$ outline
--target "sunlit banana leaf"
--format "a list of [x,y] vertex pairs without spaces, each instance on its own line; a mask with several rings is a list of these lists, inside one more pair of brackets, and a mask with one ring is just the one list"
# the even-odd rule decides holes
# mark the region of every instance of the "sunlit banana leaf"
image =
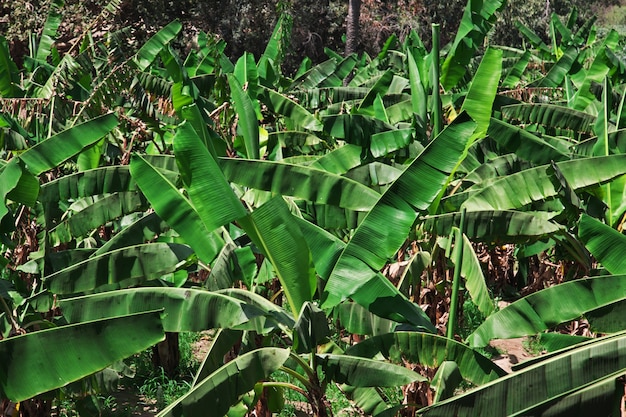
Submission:
[[[528,415],[527,411],[538,406],[546,408],[569,395],[580,393],[581,389],[607,378],[616,378],[626,367],[626,335],[618,338],[598,339],[594,343],[582,346],[560,355],[551,358],[465,393],[441,402],[422,410],[420,414],[425,417],[440,416],[474,416],[497,417],[513,415]],[[592,397],[577,396],[580,400],[576,406],[582,410],[584,405],[596,400]],[[541,415],[538,411],[534,410],[533,415]]]
[[0,363],[0,396],[18,402],[63,386],[100,370],[114,362],[141,351],[163,340],[165,336],[160,317],[160,312],[145,313],[59,327],[5,339],[0,342],[0,355],[3,359]]
[[566,76],[572,69],[575,64],[579,54],[578,49],[574,46],[570,46],[550,69],[544,77],[536,82],[536,86],[541,87],[559,87],[563,82]]
[[37,176],[46,171],[54,168],[66,160],[76,155],[88,146],[93,144],[106,135],[118,125],[118,121],[116,117],[113,113],[109,113],[90,120],[59,133],[43,141],[20,154],[20,158],[27,164],[28,169],[32,174]]
[[366,114],[373,115],[373,112],[367,108],[372,106],[377,96],[384,96],[387,92],[389,88],[394,77],[392,70],[387,70],[382,74],[370,88],[370,89],[357,108],[357,112],[361,114]]
[[[489,185],[475,193],[471,193],[463,204],[468,211],[491,210],[504,210],[520,208],[535,201],[547,199],[558,195],[561,190],[561,186],[554,176],[550,165],[535,167],[518,173],[495,179],[488,182]],[[571,188],[577,190],[593,185],[604,183],[626,173],[626,155],[610,155],[612,156],[590,158],[560,162],[556,164]]]
[[42,30],[42,34],[35,53],[35,59],[43,64],[46,63],[47,59],[50,55],[57,35],[57,31],[62,21],[62,14],[61,10],[64,5],[64,0],[55,0],[51,2],[47,17]]
[[250,92],[251,97],[257,97],[259,86],[258,73],[254,55],[248,52],[245,52],[236,62],[234,70],[234,74],[237,78],[242,86],[247,85],[247,91]]
[[140,156],[136,155],[131,159],[130,171],[137,184],[158,215],[180,234],[183,239],[190,244],[200,259],[207,264],[211,262],[219,252],[221,246],[219,242],[220,238],[206,228],[199,215],[192,205],[164,175],[152,166]]
[[626,275],[610,275],[576,280],[567,282],[536,292],[516,301],[505,308],[488,317],[467,339],[470,346],[478,347],[487,345],[491,339],[502,338],[513,338],[536,334],[564,322],[579,318],[588,312],[617,302],[626,299]]
[[226,414],[230,407],[239,401],[239,396],[253,389],[257,382],[267,378],[285,362],[289,355],[289,351],[285,349],[273,348],[261,348],[240,356],[220,368],[195,385],[188,393],[181,397],[157,415],[159,417],[191,416],[204,414],[208,409],[213,414],[221,416]]
[[64,299],[59,303],[65,318],[71,322],[81,322],[120,316],[142,312],[164,309],[162,320],[165,332],[174,332],[199,331],[217,328],[245,328],[245,324],[254,318],[265,314],[261,309],[225,295],[198,289],[156,287],[158,288],[136,288],[113,291],[72,298]]
[[173,21],[163,28],[149,39],[138,51],[135,57],[135,61],[140,71],[143,71],[148,68],[159,54],[178,34],[182,28],[182,24],[178,21]]
[[369,338],[347,349],[346,353],[353,356],[372,358],[380,353],[385,357],[396,363],[401,363],[405,360],[410,363],[419,364],[433,368],[437,368],[445,361],[454,361],[458,365],[463,378],[476,385],[480,385],[496,379],[507,373],[480,353],[463,344],[447,338],[427,333],[411,332],[396,332]]
[[519,58],[519,59],[515,64],[508,72],[505,78],[502,83],[502,87],[507,88],[513,88],[517,86],[520,81],[523,74],[530,61],[531,57],[531,52],[527,49]]
[[350,179],[318,169],[279,162],[222,158],[220,162],[224,174],[228,180],[245,186],[272,192],[276,194],[298,197],[315,203],[335,205],[353,210],[369,210],[379,197],[378,193]]
[[626,259],[623,254],[626,249],[626,236],[616,230],[583,213],[579,222],[579,228],[578,235],[585,246],[598,261],[612,274],[626,274]]
[[317,159],[311,166],[316,167],[335,174],[344,174],[350,170],[363,164],[369,161],[365,154],[364,148],[356,145],[347,144],[336,149]]
[[463,103],[462,107],[478,125],[476,131],[477,135],[483,135],[487,130],[490,124],[493,102],[495,96],[497,92],[502,69],[502,51],[494,48],[488,48],[485,53],[477,70],[472,80],[471,86]]
[[273,303],[266,298],[250,291],[233,288],[221,290],[214,292],[238,299],[246,303],[246,304],[256,306],[267,313],[280,325],[287,329],[291,329],[295,326],[295,321],[294,317],[281,307]]
[[212,231],[228,223],[246,215],[246,211],[226,181],[218,165],[200,139],[191,125],[184,123],[178,127],[174,140],[174,149],[182,181],[188,193],[193,206],[202,220],[207,230]]
[[[341,255],[324,289],[324,307],[332,307],[354,294],[360,289],[370,292],[368,287],[380,286],[376,282],[379,278],[377,273],[403,243],[410,228],[417,217],[417,211],[426,210],[438,194],[452,172],[460,161],[467,141],[472,134],[476,125],[463,116],[459,116],[454,123],[448,126],[412,163],[382,196],[361,224]],[[385,289],[381,288],[382,293],[371,293],[372,300],[381,297],[393,297],[399,293],[389,288]]]
[[326,354],[317,354],[318,363],[322,368],[327,379],[339,383],[344,383],[356,387],[391,387],[405,385],[417,381],[426,381],[427,379],[421,375],[405,367],[376,360],[352,356],[346,354],[342,355]]
[[141,244],[153,239],[170,228],[155,212],[149,212],[132,223],[125,227],[100,247],[97,250],[93,255],[96,256],[125,247]]
[[341,253],[345,247],[345,243],[340,239],[326,230],[308,221],[301,218],[295,217],[295,220],[303,235],[311,252],[313,261],[318,275],[323,279],[327,280],[331,273],[333,268]]
[[377,158],[384,156],[390,153],[404,148],[409,145],[410,142],[413,138],[413,129],[399,129],[373,134],[371,137],[370,149],[374,157]]
[[257,209],[248,217],[239,221],[252,240],[268,257],[277,273],[292,314],[296,317],[305,301],[310,301],[316,289],[316,279],[309,248],[287,205],[281,196],[272,199]]
[[[535,214],[516,211],[477,211],[466,213],[464,234],[474,241],[495,242],[522,242],[535,239],[539,239],[560,231],[560,226]],[[460,221],[460,212],[454,212],[440,215],[423,217],[423,228],[438,236],[446,236],[450,234],[453,226],[459,227]]]
[[44,277],[45,285],[55,294],[73,294],[93,290],[99,287],[104,287],[108,289],[116,289],[151,280],[157,279],[164,275],[175,271],[179,266],[178,264],[186,260],[193,253],[187,245],[164,243],[149,243],[120,249],[91,258]]

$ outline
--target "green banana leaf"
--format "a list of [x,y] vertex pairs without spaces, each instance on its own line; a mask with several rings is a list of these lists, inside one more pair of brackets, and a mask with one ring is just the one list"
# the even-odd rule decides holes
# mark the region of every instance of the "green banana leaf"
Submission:
[[546,75],[535,83],[539,87],[560,87],[566,76],[572,69],[577,60],[579,52],[575,46],[569,46],[559,59],[550,69]]
[[[465,286],[473,302],[484,316],[488,316],[494,311],[494,303],[490,296],[480,264],[470,240],[463,233],[463,247],[461,267],[461,275],[465,280]],[[461,245],[456,245],[456,238],[452,253],[449,258],[453,264]],[[438,240],[438,245],[445,249],[448,245],[448,238],[440,237]],[[459,230],[454,226],[455,235]]]
[[164,48],[174,39],[178,36],[182,28],[182,24],[178,21],[173,21],[160,30],[154,35],[140,48],[135,57],[135,63],[140,71],[144,71],[149,67]]
[[404,385],[417,381],[426,381],[427,379],[421,375],[405,367],[376,360],[366,358],[347,355],[323,354],[316,355],[318,365],[323,369],[326,379],[339,383],[344,383],[354,387],[392,387]]
[[460,25],[452,45],[442,66],[441,73],[441,86],[447,91],[456,86],[466,73],[468,66],[476,51],[483,43],[484,38],[492,27],[496,20],[496,13],[500,11],[504,8],[506,1],[502,0],[468,0]]
[[[561,184],[557,181],[550,164],[525,170],[521,172],[487,181],[483,188],[473,193],[469,192],[463,205],[468,211],[491,210],[505,210],[523,207],[533,202],[542,200],[557,196],[561,190]],[[624,165],[626,161],[626,155],[610,155],[612,156],[589,158],[560,162],[556,165],[571,188],[577,190],[609,181],[626,173]]]
[[252,212],[250,216],[240,220],[241,225],[258,248],[262,250],[273,265],[280,281],[291,311],[293,315],[297,316],[305,301],[311,301],[317,287],[315,273],[312,262],[310,250],[286,203],[279,195]]
[[433,398],[433,403],[452,397],[455,391],[463,381],[463,379],[460,373],[458,365],[453,361],[444,361],[439,367],[430,384],[430,388],[436,392]]
[[179,268],[178,264],[185,261],[192,253],[191,249],[185,245],[169,243],[150,243],[120,249],[91,258],[44,277],[43,279],[49,289],[56,294],[75,294],[80,292],[91,291],[98,288],[115,289],[157,279],[166,274],[173,272]]
[[626,336],[622,334],[619,338],[596,339],[592,344],[585,345],[541,362],[470,391],[420,410],[420,415],[424,417],[443,416],[477,416],[492,417],[528,415],[529,410],[533,410],[532,415],[541,415],[535,407],[546,408],[571,395],[579,399],[575,406],[580,409],[590,402],[595,401],[593,397],[588,398],[578,395],[582,389],[608,378],[614,378],[621,374],[626,367],[626,357],[623,353],[626,349]]
[[[364,296],[372,301],[378,298],[393,297],[398,294],[394,287],[384,289],[385,283],[381,281],[377,273],[401,246],[411,226],[417,217],[416,211],[424,211],[428,208],[460,161],[467,141],[471,136],[476,125],[465,116],[461,115],[435,139],[424,150],[381,197],[360,225],[342,253],[324,289],[323,306],[327,308],[335,306],[361,289],[365,290]],[[375,287],[383,292],[378,294],[373,291]]]
[[252,319],[265,314],[260,308],[245,303],[232,297],[204,290],[183,288],[144,288],[111,291],[61,300],[59,304],[66,319],[70,322],[82,322],[114,317],[159,309],[164,311],[162,318],[163,327],[166,332],[183,332],[190,331],[195,332],[217,328],[245,328],[247,323]]
[[109,113],[90,120],[59,133],[41,142],[22,153],[18,156],[27,164],[28,169],[33,175],[37,176],[44,172],[56,167],[68,159],[76,155],[85,148],[95,143],[115,128],[116,128],[119,122],[113,113]]
[[259,89],[259,78],[254,55],[248,52],[245,52],[236,62],[234,70],[234,75],[242,86],[247,85],[247,90],[252,98],[254,98],[258,95]]
[[134,155],[131,160],[130,171],[134,179],[143,193],[150,202],[156,213],[174,229],[191,246],[202,261],[208,264],[218,255],[221,245],[221,238],[206,228],[200,216],[193,206],[163,174],[148,163],[145,159],[138,155]]
[[324,155],[311,164],[312,167],[318,168],[328,172],[340,175],[344,174],[354,168],[364,164],[369,161],[364,155],[364,150],[361,146],[346,144]]
[[[0,197],[3,201],[0,205],[0,221],[10,212],[6,205],[8,199],[23,203],[32,206],[35,202],[39,193],[39,183],[27,170],[22,161],[15,157],[0,169]],[[7,226],[7,231],[12,227]]]
[[[295,325],[295,321],[294,317],[281,307],[268,300],[267,298],[250,291],[233,288],[215,291],[215,293],[222,294],[242,301],[249,305],[255,306],[264,311],[279,325],[284,329],[292,329]],[[275,328],[276,326],[270,328]]]
[[547,164],[551,161],[557,162],[567,160],[571,158],[570,143],[563,141],[550,143],[530,132],[505,122],[496,119],[492,119],[488,131],[490,139],[497,143],[499,150],[503,153],[513,153],[519,158],[533,163],[539,165]]
[[304,219],[298,217],[294,217],[296,222],[302,233],[311,252],[317,274],[324,280],[328,279],[341,253],[345,247],[345,243],[340,239],[326,230]]
[[240,396],[252,390],[257,382],[267,378],[275,371],[282,366],[289,356],[289,351],[285,349],[273,348],[263,348],[241,355],[212,373],[203,380],[199,382],[188,392],[158,414],[157,417],[168,417],[204,415],[209,409],[212,415],[221,416],[226,414],[230,407],[238,402]]
[[85,208],[73,214],[68,218],[49,230],[48,235],[51,242],[56,246],[61,243],[65,243],[70,241],[75,238],[84,236],[99,226],[103,225],[110,221],[134,212],[147,209],[147,202],[143,196],[138,192],[122,192],[104,196],[98,199],[90,198],[85,199],[85,204],[89,204]]
[[519,83],[523,74],[529,63],[531,58],[531,52],[527,49],[519,58],[519,59],[515,64],[508,72],[502,83],[502,88],[515,88]]
[[139,218],[124,228],[116,234],[109,240],[96,250],[93,256],[98,256],[102,254],[126,247],[141,244],[153,239],[169,229],[166,223],[154,212],[150,212]]
[[428,111],[428,100],[424,85],[421,78],[421,75],[414,53],[409,52],[407,55],[408,71],[411,93],[411,100],[412,110],[415,115],[416,121],[420,131],[425,135],[427,125]]
[[505,308],[496,312],[487,318],[467,339],[467,343],[473,347],[479,347],[486,346],[491,339],[502,338],[512,338],[533,335],[565,322],[576,319],[589,312],[625,299],[626,295],[626,275],[610,275],[576,280],[567,282],[536,292],[516,301]]
[[[480,165],[467,174],[463,179],[464,182],[469,182],[475,184],[480,183],[489,179],[507,175],[533,167],[529,162],[523,161],[515,154],[504,154],[506,155],[499,156]],[[476,143],[474,146],[479,145],[485,141],[481,141]],[[493,120],[490,127],[494,126]]]
[[0,355],[3,359],[0,363],[0,397],[9,399],[14,402],[19,402],[63,386],[100,370],[116,361],[141,351],[163,340],[165,336],[161,323],[160,311],[144,313],[53,328],[5,339],[0,342]]
[[267,161],[221,158],[220,165],[224,174],[229,181],[249,187],[267,191],[277,194],[302,198],[315,203],[333,205],[354,210],[366,211],[370,209],[380,195],[371,189],[347,178],[315,168],[276,162]]
[[593,125],[596,121],[596,117],[592,115],[561,106],[552,104],[520,104],[505,106],[501,108],[503,118],[507,121],[516,120],[523,124],[536,124],[550,129],[547,133],[549,134],[556,129],[573,132],[576,138],[582,134],[591,135]]
[[310,302],[303,303],[299,316],[293,329],[293,350],[299,354],[315,352],[320,343],[331,334],[327,318],[323,311]]
[[213,338],[208,352],[200,365],[192,383],[192,388],[202,381],[208,376],[214,372],[224,364],[224,357],[242,337],[243,332],[239,330],[225,329],[219,329]]
[[386,155],[390,153],[404,148],[409,145],[413,138],[413,129],[399,129],[373,134],[371,137],[370,150],[374,158],[378,158]]
[[394,127],[382,121],[371,116],[352,114],[340,114],[338,115],[332,115],[323,117],[324,131],[335,138],[344,139],[347,143],[364,147],[369,149],[371,141],[370,139],[373,134],[394,130]]
[[231,96],[235,110],[239,118],[238,127],[242,134],[246,152],[246,156],[250,159],[259,159],[260,155],[259,140],[259,129],[256,114],[253,103],[249,95],[244,91],[242,86],[238,79],[233,74],[228,74],[228,80],[231,91]]
[[[495,242],[525,242],[543,238],[549,235],[559,232],[562,228],[558,225],[533,213],[506,211],[475,211],[466,213],[465,222],[465,235],[474,241]],[[426,216],[421,218],[424,230],[428,231],[437,236],[448,236],[454,227],[459,227],[460,221],[460,212],[455,212],[433,216]]]
[[174,150],[182,181],[188,193],[193,206],[202,220],[207,230],[211,231],[246,215],[245,209],[228,184],[218,165],[202,142],[191,125],[184,123],[178,127],[174,140]]
[[477,124],[476,134],[481,136],[485,134],[490,124],[493,102],[496,95],[502,70],[502,51],[488,47],[472,80],[472,83],[462,106],[462,110],[465,110]]
[[370,108],[373,105],[375,100],[378,96],[384,96],[387,92],[393,80],[394,76],[392,70],[387,70],[380,76],[372,86],[355,111],[360,114],[365,114],[374,115]]
[[55,0],[50,3],[47,17],[43,27],[41,36],[35,54],[35,60],[44,65],[46,62],[48,57],[51,55],[53,46],[57,35],[57,31],[62,22],[62,14],[61,10],[65,4],[64,0]]
[[339,322],[342,328],[351,333],[361,335],[370,335],[375,336],[388,333],[393,332],[398,323],[393,321],[376,316],[363,307],[356,303],[350,302],[344,302],[334,308],[334,313],[335,317]]
[[624,250],[626,247],[626,236],[607,225],[583,213],[579,222],[578,235],[585,246],[598,261],[612,274],[626,274],[626,259],[624,256]]
[[292,121],[298,127],[316,132],[322,131],[323,127],[322,123],[312,114],[306,109],[299,104],[285,96],[271,89],[266,88],[262,88],[260,100],[264,102],[268,107],[273,112],[284,116]]
[[20,84],[19,73],[17,66],[11,57],[7,41],[4,36],[0,36],[0,97],[9,98],[19,97],[23,96],[23,92],[19,85]]
[[[320,87],[323,85],[324,81],[333,75],[337,69],[337,61],[334,59],[330,59],[313,67],[294,81],[289,90],[305,90]],[[331,85],[328,87],[334,87],[338,85]]]
[[454,361],[458,365],[463,378],[478,386],[494,380],[506,374],[506,372],[480,353],[463,344],[447,338],[427,333],[401,331],[372,337],[347,349],[346,353],[353,356],[372,358],[380,353],[395,363],[401,363],[405,362],[424,365],[433,368],[439,367],[446,361]]

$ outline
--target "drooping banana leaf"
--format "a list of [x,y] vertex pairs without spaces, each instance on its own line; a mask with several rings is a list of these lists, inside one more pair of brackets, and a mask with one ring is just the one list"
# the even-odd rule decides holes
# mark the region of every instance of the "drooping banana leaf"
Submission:
[[[506,211],[474,211],[466,213],[465,222],[465,235],[473,240],[488,242],[523,242],[541,238],[558,232],[562,229],[559,225],[532,213],[504,210]],[[449,235],[453,227],[459,227],[460,219],[460,212],[454,212],[440,215],[423,217],[423,228],[438,236],[445,236]]]
[[370,149],[373,156],[377,158],[384,156],[390,153],[404,148],[409,145],[410,142],[413,138],[413,129],[399,129],[373,134],[371,137]]
[[221,290],[214,292],[238,299],[249,305],[257,306],[257,307],[266,312],[280,325],[287,329],[292,329],[295,324],[295,320],[293,316],[284,309],[270,301],[266,298],[253,292],[234,288],[227,289]]
[[18,402],[63,386],[100,370],[114,362],[141,351],[163,340],[165,336],[160,317],[160,312],[147,312],[138,314],[53,328],[5,339],[0,342],[0,355],[3,359],[0,363],[0,396]]
[[35,53],[35,59],[41,64],[45,64],[52,51],[53,44],[57,35],[57,31],[62,21],[62,14],[61,10],[65,4],[64,0],[55,0],[50,3],[50,8],[42,30],[42,34]]
[[302,233],[282,197],[278,196],[271,200],[252,212],[250,216],[240,220],[240,223],[252,240],[268,257],[277,273],[292,314],[296,317],[305,301],[311,301],[317,285],[310,251]]
[[154,212],[150,212],[139,218],[124,228],[116,234],[96,251],[93,256],[97,256],[109,252],[126,247],[140,244],[153,239],[169,228],[165,222]]
[[188,124],[184,123],[178,127],[174,140],[174,149],[182,181],[188,193],[193,206],[202,220],[207,230],[211,231],[246,215],[246,211],[226,181],[217,163],[203,144],[193,128]]
[[[16,157],[0,169],[0,221],[10,212],[6,205],[7,199],[9,199],[32,206],[35,202],[39,193],[39,183],[27,170],[23,162]],[[7,231],[11,227],[7,226]]]
[[282,366],[289,356],[289,350],[276,348],[262,348],[242,355],[216,370],[192,388],[189,392],[178,399],[164,410],[157,414],[157,417],[170,417],[202,415],[211,409],[211,414],[222,416],[226,414],[230,407],[238,402],[240,396],[252,390],[256,383],[267,378],[275,371]]
[[174,229],[184,240],[190,244],[200,259],[207,264],[211,262],[219,252],[221,246],[219,242],[222,238],[206,228],[200,216],[193,206],[163,174],[152,166],[140,156],[136,155],[131,158],[130,171],[134,179],[143,193],[150,202],[156,213]]
[[503,118],[507,121],[515,120],[522,124],[536,124],[544,127],[549,130],[546,133],[551,134],[557,129],[572,132],[575,139],[582,135],[591,135],[593,125],[596,120],[595,116],[565,107],[553,104],[518,104],[514,105],[505,106],[501,108]]
[[262,94],[260,99],[267,105],[269,109],[278,114],[282,115],[291,120],[298,127],[316,132],[321,131],[323,127],[322,123],[312,114],[299,104],[285,96],[271,89],[266,88],[262,88]]
[[475,347],[486,346],[491,339],[502,338],[512,338],[533,335],[565,322],[579,318],[588,312],[606,306],[611,305],[626,298],[626,275],[612,275],[586,278],[567,282],[536,292],[516,301],[505,308],[488,317],[467,339],[469,345]]
[[293,329],[293,345],[292,349],[299,354],[311,353],[316,351],[319,344],[331,334],[327,318],[323,311],[318,308],[310,302],[303,303],[303,305],[298,318]]
[[369,210],[378,198],[379,194],[367,187],[347,178],[315,168],[295,165],[278,162],[222,158],[220,162],[223,172],[228,180],[245,186],[272,192],[276,194],[298,197],[316,203],[333,205],[354,210]]
[[191,249],[185,245],[169,243],[150,243],[120,249],[91,258],[44,277],[45,285],[55,294],[75,294],[80,292],[91,291],[100,287],[111,289],[115,289],[159,278],[163,275],[173,272],[179,267],[179,263],[184,262],[192,253]]
[[387,70],[377,79],[359,105],[356,110],[358,114],[364,114],[375,115],[370,107],[373,105],[375,100],[377,96],[384,96],[388,91],[394,77],[392,70]]
[[182,24],[178,21],[173,21],[160,30],[154,35],[140,48],[135,57],[135,62],[140,71],[146,70],[160,53],[173,39],[177,37],[182,28]]
[[[531,167],[530,163],[521,160],[514,154],[504,154],[480,165],[467,174],[463,179],[463,181],[477,184],[492,178],[508,175]],[[478,145],[483,142],[479,142],[473,146]]]
[[502,88],[513,88],[517,86],[520,81],[523,74],[530,61],[531,57],[531,52],[527,49],[519,58],[519,59],[511,69],[507,73],[502,83]]
[[88,198],[87,207],[73,214],[68,218],[58,224],[48,232],[49,239],[53,242],[53,246],[70,241],[75,238],[84,236],[97,227],[103,225],[109,221],[116,219],[124,215],[138,211],[147,209],[147,202],[143,196],[137,192],[123,192],[108,195],[98,199]]
[[391,387],[405,385],[417,381],[426,381],[427,379],[421,375],[405,367],[377,360],[347,355],[323,354],[318,354],[317,357],[319,366],[323,369],[326,379],[339,383],[344,383],[354,387]]
[[570,46],[565,51],[558,61],[553,65],[545,76],[536,82],[537,87],[559,87],[563,82],[567,74],[571,71],[573,66],[576,64],[579,52],[575,46]]
[[17,66],[11,57],[7,41],[4,36],[0,36],[0,97],[7,98],[22,97],[23,92],[19,85],[20,84],[19,73]]
[[371,116],[351,114],[340,114],[338,115],[327,116],[323,118],[324,127],[324,131],[336,138],[343,139],[350,144],[369,148],[370,144],[370,139],[372,135],[386,131],[395,130],[393,126]]
[[505,6],[506,1],[500,0],[468,0],[461,22],[454,41],[442,66],[441,73],[441,85],[446,91],[456,86],[466,73],[468,65],[473,57],[476,51],[483,43],[484,38],[495,22],[497,13]]
[[59,133],[45,140],[23,152],[19,156],[27,165],[28,170],[33,174],[37,176],[46,171],[54,168],[63,162],[79,153],[88,146],[93,144],[106,135],[118,125],[118,121],[116,117],[113,113],[109,113],[90,120]]
[[[497,417],[515,415],[527,415],[528,410],[533,410],[532,415],[541,415],[535,407],[545,408],[570,395],[575,396],[588,386],[607,378],[616,378],[626,367],[626,335],[617,338],[597,339],[592,343],[551,358],[465,393],[433,405],[420,411],[423,417],[444,416],[474,416]],[[591,402],[596,401],[593,397],[578,396],[577,408],[582,409]]]
[[507,152],[513,153],[519,158],[533,163],[539,165],[547,164],[551,161],[559,162],[570,159],[571,152],[568,148],[572,145],[565,142],[558,142],[550,143],[532,133],[513,125],[496,119],[492,119],[488,131],[489,138],[497,144],[502,153]]
[[311,164],[312,167],[316,167],[335,174],[342,175],[354,168],[359,166],[369,161],[363,147],[355,145],[347,144],[334,150],[319,158]]
[[597,260],[612,274],[626,274],[626,259],[623,252],[626,248],[626,236],[616,230],[583,213],[579,222],[579,228],[578,235],[585,246]]
[[363,221],[342,253],[324,289],[324,307],[332,307],[362,289],[372,297],[372,301],[378,298],[395,296],[397,292],[389,288],[383,293],[374,293],[369,290],[379,286],[377,273],[403,243],[410,228],[417,217],[417,211],[426,210],[438,194],[461,159],[467,141],[472,134],[476,125],[463,116],[459,116],[454,123],[448,126],[412,163],[382,196]]
[[506,374],[506,372],[480,353],[459,342],[437,335],[426,333],[401,331],[372,337],[347,349],[346,353],[353,356],[372,358],[380,353],[385,357],[396,363],[409,362],[407,363],[419,364],[434,368],[438,367],[446,361],[454,361],[458,365],[463,378],[478,386],[494,380]]
[[219,368],[224,364],[224,357],[242,337],[242,331],[229,329],[219,329],[218,331],[212,339],[210,348],[195,374],[192,387],[194,387]]
[[430,388],[435,391],[433,402],[434,403],[438,402],[444,399],[452,397],[455,391],[463,381],[463,379],[460,373],[458,365],[453,361],[444,361],[438,369],[430,384]]
[[246,325],[253,319],[266,313],[259,308],[245,303],[237,299],[224,295],[204,290],[183,288],[144,287],[123,290],[109,291],[102,293],[65,299],[61,300],[59,304],[66,319],[70,322],[82,322],[121,316],[147,311],[163,310],[163,327],[166,332],[195,332],[217,328],[232,328],[247,329]]
[[[561,184],[556,178],[550,165],[545,165],[535,168],[528,169],[521,172],[487,181],[483,188],[474,193],[469,192],[463,205],[470,211],[489,210],[504,210],[520,208],[535,201],[547,199],[558,195],[561,190]],[[626,155],[612,155],[605,157],[600,157],[560,162],[556,165],[571,188],[577,190],[590,186],[607,182],[626,173],[624,165]]]
[[334,309],[334,313],[342,328],[345,328],[348,332],[360,335],[370,335],[375,336],[388,333],[393,332],[398,323],[393,321],[376,316],[363,307],[356,303],[350,302],[343,302]]

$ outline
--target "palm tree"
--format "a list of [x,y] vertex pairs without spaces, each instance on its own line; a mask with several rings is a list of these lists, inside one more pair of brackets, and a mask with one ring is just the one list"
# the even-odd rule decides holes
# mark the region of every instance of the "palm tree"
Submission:
[[347,23],[346,38],[346,42],[345,55],[347,56],[357,51],[357,49],[359,42],[358,38],[359,36],[359,23],[361,4],[361,0],[349,0],[348,7]]

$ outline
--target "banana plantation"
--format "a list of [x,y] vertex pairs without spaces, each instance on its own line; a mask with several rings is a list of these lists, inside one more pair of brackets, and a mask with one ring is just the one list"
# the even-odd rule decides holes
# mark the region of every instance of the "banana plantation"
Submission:
[[[459,29],[450,44],[440,45],[438,24],[427,42],[414,33],[389,38],[378,55],[340,53],[326,48],[327,59],[317,64],[305,58],[294,75],[280,69],[290,34],[287,16],[279,19],[262,55],[244,54],[234,61],[225,55],[226,41],[201,31],[189,53],[173,47],[184,26],[174,20],[140,46],[128,41],[125,29],[96,36],[94,27],[118,10],[122,0],[113,0],[73,43],[62,50],[55,45],[64,2],[53,0],[40,35],[32,38],[30,52],[19,66],[11,57],[6,38],[0,37],[0,401],[3,416],[50,416],[61,399],[73,398],[81,416],[99,416],[99,395],[114,390],[127,371],[126,359],[150,348],[165,372],[175,372],[179,333],[212,330],[211,345],[186,393],[160,410],[158,416],[270,416],[284,408],[287,392],[297,392],[310,416],[334,415],[328,391],[338,392],[363,416],[624,416],[626,378],[626,57],[623,38],[617,31],[597,29],[593,18],[579,25],[575,8],[567,18],[552,15],[548,43],[526,26],[517,24],[525,49],[490,44],[488,35],[506,0],[468,0]],[[492,339],[533,338],[541,343],[542,354],[515,365],[509,373],[488,356]]]

